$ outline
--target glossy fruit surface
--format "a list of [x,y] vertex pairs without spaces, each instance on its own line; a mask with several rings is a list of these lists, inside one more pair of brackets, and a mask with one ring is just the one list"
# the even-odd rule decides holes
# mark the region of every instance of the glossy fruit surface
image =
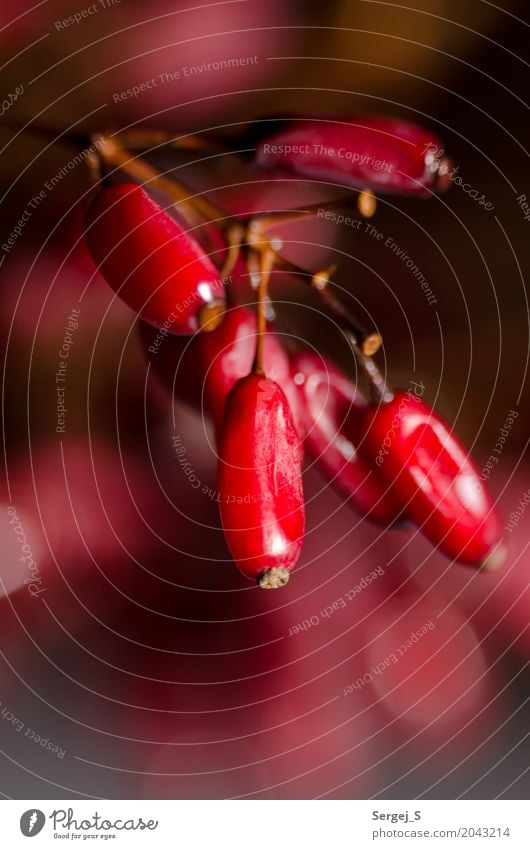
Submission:
[[92,257],[109,284],[119,295],[142,319],[167,332],[189,334],[198,329],[198,314],[201,307],[224,299],[223,284],[216,268],[197,242],[181,227],[138,185],[130,183],[104,186],[88,208],[86,240]]
[[[227,311],[218,327],[210,332],[202,333],[197,340],[200,362],[204,375],[204,392],[206,405],[213,418],[218,441],[221,433],[226,398],[236,382],[250,372],[253,362],[256,344],[256,315],[252,310],[244,306],[237,306]],[[278,383],[287,397],[302,449],[303,428],[301,423],[299,398],[291,376],[288,356],[277,335],[268,329],[264,341],[264,370],[271,379]]]
[[443,419],[419,398],[410,392],[398,391],[391,401],[369,409],[365,418],[366,446],[376,466],[389,483],[393,483],[393,492],[430,540],[450,557],[462,562],[492,568],[503,564],[505,549],[501,542],[501,526],[491,498],[468,452]]
[[305,447],[322,472],[332,485],[360,514],[383,524],[392,524],[399,516],[403,508],[390,496],[388,485],[356,449],[358,430],[354,425],[367,409],[367,404],[362,394],[340,369],[331,362],[314,353],[305,352],[292,357],[291,368],[294,382],[300,395],[306,433]]
[[287,400],[281,388],[271,379],[252,373],[235,384],[226,402],[225,419],[219,452],[219,475],[218,482],[221,517],[227,543],[238,568],[248,577],[257,580],[261,587],[275,588],[287,582],[289,572],[297,562],[302,546],[305,523],[304,502],[297,436]]
[[256,163],[262,167],[285,169],[305,177],[318,179],[335,184],[356,187],[366,187],[390,192],[429,196],[432,191],[447,189],[448,182],[449,160],[439,158],[443,153],[441,143],[432,133],[414,124],[392,118],[361,116],[337,121],[301,119],[286,122],[285,127],[263,139],[256,148]]

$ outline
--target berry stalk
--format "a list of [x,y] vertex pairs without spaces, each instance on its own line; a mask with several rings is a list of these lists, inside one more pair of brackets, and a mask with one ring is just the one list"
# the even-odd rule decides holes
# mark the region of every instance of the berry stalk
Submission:
[[253,364],[253,373],[264,376],[263,357],[265,335],[267,331],[267,298],[269,278],[275,262],[275,256],[274,252],[271,248],[265,247],[260,255],[259,270],[259,276],[257,310],[257,326],[256,347],[255,356]]
[[206,222],[213,223],[222,230],[226,225],[226,214],[205,198],[196,194],[182,182],[165,176],[155,167],[140,157],[134,155],[115,139],[107,135],[101,134],[95,134],[92,140],[106,166],[121,170],[131,178],[141,184],[148,184],[165,196],[175,205],[180,207],[180,211],[191,226],[200,226]]

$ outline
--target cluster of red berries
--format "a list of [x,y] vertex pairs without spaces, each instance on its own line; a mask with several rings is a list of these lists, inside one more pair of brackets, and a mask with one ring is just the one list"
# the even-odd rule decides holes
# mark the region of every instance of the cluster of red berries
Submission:
[[[176,334],[195,334],[193,349],[202,378],[206,403],[214,423],[218,446],[220,513],[227,542],[240,571],[268,589],[284,585],[302,550],[305,520],[301,469],[304,451],[311,455],[326,478],[359,513],[376,522],[388,526],[412,520],[452,560],[492,569],[504,561],[500,519],[470,455],[446,423],[422,400],[420,392],[389,391],[372,360],[378,337],[359,338],[351,321],[332,294],[328,272],[309,274],[312,284],[336,310],[353,351],[371,384],[370,402],[338,367],[311,349],[288,352],[268,319],[267,280],[275,267],[296,271],[279,253],[278,239],[269,238],[259,216],[232,218],[203,201],[187,200],[194,212],[216,225],[227,249],[219,269],[197,240],[135,182],[111,182],[107,172],[88,211],[86,238],[92,257],[113,289],[143,320]],[[259,138],[250,167],[267,170],[271,178],[289,173],[361,191],[359,209],[373,198],[372,190],[427,196],[446,187],[449,162],[432,156],[441,146],[435,136],[416,126],[391,119],[369,117],[337,121],[285,120],[279,128]],[[181,184],[168,193],[170,180],[108,138],[98,149],[107,153],[105,163],[165,192],[171,201],[185,197]],[[235,303],[224,278],[244,257],[258,287],[257,311]]]

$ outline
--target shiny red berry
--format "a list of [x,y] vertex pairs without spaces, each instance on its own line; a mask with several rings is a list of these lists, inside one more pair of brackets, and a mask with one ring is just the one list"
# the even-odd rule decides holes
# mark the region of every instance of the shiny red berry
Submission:
[[493,569],[503,563],[505,555],[505,546],[501,543],[502,533],[501,524],[490,496],[469,453],[444,420],[412,392],[398,391],[391,401],[370,408],[364,418],[363,428],[365,432],[366,446],[378,471],[393,487],[393,492],[433,544],[452,558],[461,562]]
[[330,483],[360,514],[380,523],[387,525],[395,522],[402,512],[402,506],[392,497],[387,484],[356,449],[359,429],[354,423],[366,412],[367,404],[361,392],[334,364],[317,354],[306,352],[292,357],[291,368],[294,382],[300,394],[304,425],[307,433],[305,441],[306,449]]
[[217,305],[221,306],[224,297],[223,284],[216,268],[197,242],[147,194],[141,186],[129,182],[103,187],[88,209],[86,240],[93,259],[110,285],[128,305],[145,321],[170,333],[190,334],[198,329],[200,309],[207,306],[212,313]]
[[447,188],[450,161],[445,157],[439,140],[430,132],[414,124],[393,118],[365,116],[338,120],[294,120],[286,123],[285,127],[263,138],[256,148],[256,163],[261,167],[284,169],[306,177],[344,186],[365,187],[388,192],[429,196],[431,192]]
[[225,419],[219,451],[219,476],[218,481],[221,518],[227,543],[234,559],[241,572],[265,588],[276,588],[285,584],[300,555],[305,527],[305,516],[300,461],[297,449],[298,439],[286,397],[276,381],[253,373],[237,381],[226,400]]
[[[202,333],[197,340],[201,365],[204,375],[204,392],[206,405],[213,418],[218,441],[222,429],[225,401],[235,383],[250,372],[255,354],[257,325],[255,312],[245,306],[236,306],[226,312],[219,326],[209,332]],[[278,383],[287,397],[302,449],[303,432],[298,394],[292,380],[288,356],[277,335],[269,329],[264,338],[263,364],[266,374]]]

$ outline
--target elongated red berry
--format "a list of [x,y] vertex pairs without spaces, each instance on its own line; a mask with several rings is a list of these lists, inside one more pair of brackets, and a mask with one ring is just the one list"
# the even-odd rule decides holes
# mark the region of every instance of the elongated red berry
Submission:
[[402,505],[393,498],[387,483],[357,449],[359,433],[358,421],[367,411],[367,403],[359,389],[333,363],[317,354],[305,352],[292,357],[291,368],[294,382],[300,394],[303,419],[306,431],[305,447],[332,486],[362,515],[384,525],[395,523],[403,511]]
[[235,562],[244,575],[255,580],[263,588],[276,588],[285,584],[300,555],[305,527],[305,514],[300,461],[297,449],[298,439],[286,397],[276,382],[253,372],[236,383],[226,400],[225,419],[219,452],[219,476],[218,481],[221,517],[226,539]]
[[370,116],[360,116],[337,120],[318,120],[304,119],[287,122],[286,126],[261,140],[256,149],[256,163],[261,167],[284,169],[309,178],[314,178],[339,185],[355,187],[365,187],[389,192],[427,196],[433,191],[447,189],[450,161],[444,157],[440,141],[430,132],[414,124],[393,118]]
[[490,496],[469,453],[442,418],[412,392],[398,391],[391,401],[369,409],[364,421],[366,444],[379,471],[393,487],[393,492],[433,544],[452,558],[465,563],[492,569],[503,564],[506,547],[501,543],[502,533],[501,524]]
[[[225,402],[228,394],[236,382],[250,372],[254,357],[256,345],[256,314],[250,309],[243,306],[236,306],[226,312],[219,326],[210,332],[201,334],[197,341],[199,349],[202,369],[205,375],[204,390],[206,405],[213,418],[218,440],[222,430]],[[266,374],[280,385],[288,400],[299,439],[301,450],[304,433],[301,418],[299,398],[291,376],[289,358],[278,337],[272,330],[268,330],[264,339],[263,363]]]
[[206,307],[206,313],[211,315],[217,306],[221,307],[224,296],[223,285],[216,268],[197,242],[181,227],[137,184],[123,183],[103,187],[88,209],[86,240],[93,259],[110,285],[128,305],[144,320],[169,333],[191,334],[198,329],[201,309]]

